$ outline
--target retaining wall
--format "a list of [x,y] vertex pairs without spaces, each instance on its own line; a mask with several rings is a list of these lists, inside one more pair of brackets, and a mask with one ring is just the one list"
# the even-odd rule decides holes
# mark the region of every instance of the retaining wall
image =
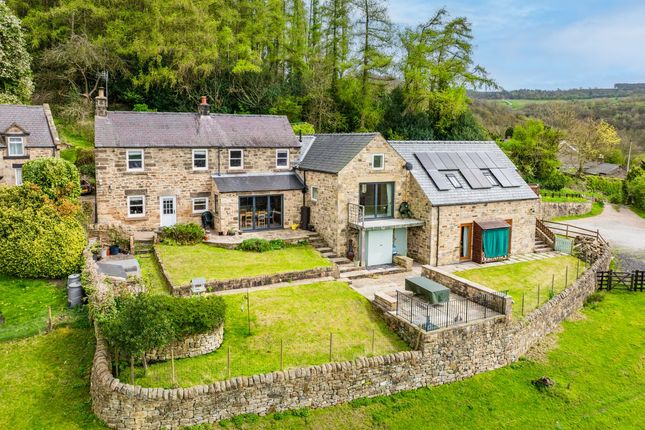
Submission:
[[549,202],[541,201],[539,208],[538,218],[548,220],[555,218],[576,215],[582,215],[591,211],[592,207],[592,202],[591,200],[584,202]]
[[176,358],[182,358],[193,357],[206,354],[213,352],[219,348],[223,341],[223,335],[224,329],[223,324],[213,332],[193,335],[177,341],[173,342],[165,347],[158,350],[153,350],[146,353],[147,360],[152,362],[157,361],[165,361],[170,360],[172,355]]
[[507,320],[505,316],[429,332],[421,332],[410,325],[402,329],[405,340],[416,345],[421,350],[287,370],[247,377],[238,377],[208,385],[174,389],[146,388],[125,384],[114,378],[110,372],[108,351],[102,339],[98,337],[91,378],[92,405],[94,412],[112,428],[123,429],[149,429],[172,428],[215,421],[246,413],[266,414],[271,412],[306,407],[327,407],[360,398],[391,394],[405,390],[448,383],[509,364],[525,353],[535,342],[551,332],[566,318],[581,307],[586,299],[595,289],[595,270],[607,270],[611,256],[607,248],[599,259],[570,287],[522,320]]

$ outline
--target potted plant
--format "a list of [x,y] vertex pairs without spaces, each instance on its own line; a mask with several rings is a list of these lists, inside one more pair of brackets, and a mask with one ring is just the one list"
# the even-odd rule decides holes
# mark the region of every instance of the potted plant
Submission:
[[95,243],[91,245],[90,249],[89,249],[92,254],[94,261],[98,261],[100,259],[101,249],[101,245],[99,241],[96,241]]
[[238,231],[234,228],[230,228],[227,232],[228,236],[235,236],[237,232]]

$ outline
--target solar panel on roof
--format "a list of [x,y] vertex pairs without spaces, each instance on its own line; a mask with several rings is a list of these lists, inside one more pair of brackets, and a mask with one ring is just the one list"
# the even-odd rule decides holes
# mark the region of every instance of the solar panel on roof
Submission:
[[511,187],[513,186],[511,180],[506,176],[502,170],[502,169],[495,168],[491,168],[490,170],[493,176],[495,177],[502,187]]
[[443,162],[437,155],[437,153],[431,153],[426,155],[433,161],[433,163],[438,170],[447,170],[448,168]]
[[469,184],[472,189],[484,189],[491,188],[491,184],[484,176],[479,169],[460,169],[461,174],[466,180]]
[[462,154],[456,153],[449,153],[449,154],[455,165],[458,169],[465,168],[469,168],[472,166],[467,165],[462,156]]
[[416,158],[417,158],[438,189],[441,191],[445,191],[451,189],[451,187],[446,177],[437,170],[427,154],[425,153],[415,154]]
[[479,152],[471,152],[469,154],[474,163],[473,167],[481,168],[485,168],[486,166],[485,162],[482,159]]
[[513,187],[518,187],[522,185],[524,183],[515,170],[511,168],[503,168],[499,169],[505,177],[509,180],[511,184],[510,186]]
[[452,170],[456,169],[456,165],[455,164],[451,158],[448,153],[442,152],[437,152],[436,154],[437,156],[441,161],[443,163],[446,170]]

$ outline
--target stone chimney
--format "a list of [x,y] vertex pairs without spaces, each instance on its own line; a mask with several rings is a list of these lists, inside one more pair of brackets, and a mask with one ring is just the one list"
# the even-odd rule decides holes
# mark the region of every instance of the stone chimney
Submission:
[[105,90],[102,86],[98,90],[98,95],[95,99],[95,115],[97,116],[106,117],[108,110],[108,100],[105,94]]
[[210,113],[210,106],[207,102],[207,98],[206,96],[202,96],[201,98],[201,102],[199,106],[199,114],[203,116],[208,116]]

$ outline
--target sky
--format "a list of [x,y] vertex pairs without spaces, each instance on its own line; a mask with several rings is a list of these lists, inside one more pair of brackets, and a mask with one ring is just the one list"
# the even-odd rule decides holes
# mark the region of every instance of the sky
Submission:
[[486,68],[492,77],[506,90],[527,88],[534,89],[558,89],[600,87],[609,89],[617,82],[645,82],[645,0],[637,0],[458,0],[439,2],[425,0],[389,0],[389,10],[392,21],[397,24],[415,26],[427,19],[440,7],[445,6],[452,16],[465,16],[472,22],[475,48],[474,59],[476,63]]

